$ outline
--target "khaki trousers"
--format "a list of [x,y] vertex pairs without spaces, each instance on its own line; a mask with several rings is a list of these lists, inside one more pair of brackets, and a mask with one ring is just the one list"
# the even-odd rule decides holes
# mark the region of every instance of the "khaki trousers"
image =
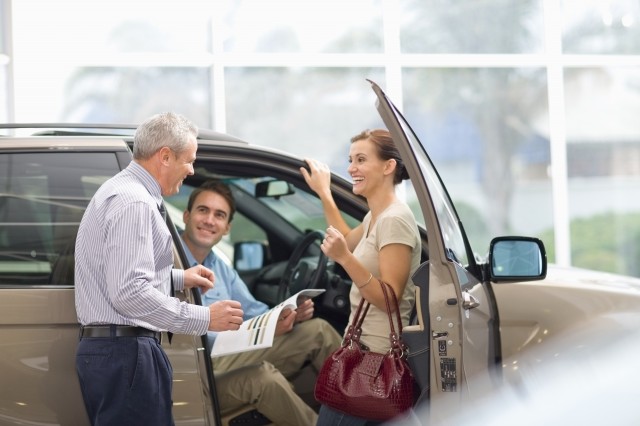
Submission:
[[293,378],[308,361],[317,373],[326,358],[340,345],[342,338],[327,321],[316,318],[296,324],[291,332],[275,338],[273,347],[215,358],[213,362],[220,405],[223,415],[249,404],[255,404],[257,409],[275,424],[296,426],[315,425],[318,414],[297,395],[288,379]]

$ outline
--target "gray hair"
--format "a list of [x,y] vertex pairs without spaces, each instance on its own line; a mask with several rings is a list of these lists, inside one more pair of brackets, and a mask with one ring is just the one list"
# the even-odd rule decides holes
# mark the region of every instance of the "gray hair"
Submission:
[[134,135],[133,156],[136,160],[147,160],[163,147],[169,147],[174,153],[179,154],[187,148],[191,138],[197,138],[198,132],[197,126],[183,116],[175,113],[167,112],[158,114],[152,116],[139,125]]

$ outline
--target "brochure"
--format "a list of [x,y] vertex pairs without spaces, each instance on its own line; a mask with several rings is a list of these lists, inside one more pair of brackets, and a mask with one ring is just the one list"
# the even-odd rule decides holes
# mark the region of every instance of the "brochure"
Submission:
[[256,317],[244,321],[238,330],[234,330],[219,332],[216,337],[211,352],[211,357],[215,357],[248,351],[271,347],[273,343],[276,327],[281,311],[288,308],[294,310],[306,300],[317,296],[326,291],[323,289],[306,289],[295,294],[268,311]]

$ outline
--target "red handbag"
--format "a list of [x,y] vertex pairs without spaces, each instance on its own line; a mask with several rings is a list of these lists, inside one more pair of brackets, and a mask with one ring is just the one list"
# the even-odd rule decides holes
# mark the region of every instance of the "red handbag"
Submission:
[[[360,302],[351,324],[348,328],[342,344],[324,363],[319,373],[314,390],[314,395],[317,401],[334,409],[354,416],[376,421],[385,421],[397,416],[411,408],[418,394],[415,380],[406,360],[407,349],[401,339],[402,327],[397,298],[392,288],[386,283],[380,281],[385,300],[391,331],[389,336],[391,347],[387,353],[376,353],[363,348],[360,343],[361,327],[370,305],[367,301],[363,311],[364,297]],[[388,291],[392,294],[398,327],[398,333],[395,332],[389,300]]]

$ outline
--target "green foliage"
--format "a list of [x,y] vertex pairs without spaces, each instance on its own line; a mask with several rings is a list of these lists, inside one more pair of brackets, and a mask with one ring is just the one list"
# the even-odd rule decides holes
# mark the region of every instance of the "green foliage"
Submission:
[[[571,251],[572,264],[578,267],[633,276],[640,277],[640,213],[622,214],[608,213],[574,220],[570,224]],[[552,229],[544,233],[542,238],[545,244],[549,261],[553,262],[555,258],[555,251]]]

